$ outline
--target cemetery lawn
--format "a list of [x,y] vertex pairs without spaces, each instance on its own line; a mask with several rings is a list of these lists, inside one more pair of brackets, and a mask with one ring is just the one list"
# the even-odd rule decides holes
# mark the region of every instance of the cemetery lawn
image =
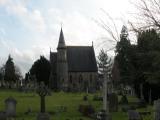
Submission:
[[[91,119],[87,117],[83,117],[81,113],[79,112],[78,111],[78,106],[81,104],[86,104],[91,103],[89,104],[93,105],[96,110],[96,111],[101,109],[102,103],[101,101],[93,101],[93,96],[96,94],[89,94],[88,97],[88,102],[83,101],[83,96],[87,94],[83,93],[71,93],[57,92],[53,92],[51,96],[47,96],[46,99],[46,111],[50,113],[51,117],[51,120],[66,120],[67,118],[71,120],[78,120],[81,118],[84,120],[91,120]],[[19,92],[12,90],[0,90],[0,111],[4,111],[5,109],[5,102],[4,104],[5,99],[9,97],[10,96],[14,97],[17,101],[17,107],[16,112],[17,110],[17,115],[16,120],[23,120],[21,119],[28,120],[36,120],[37,113],[40,111],[40,100],[39,96],[35,93],[27,93]],[[66,111],[66,112],[61,111],[60,107],[63,106],[67,108]],[[27,115],[25,114],[28,110],[30,107],[32,111],[31,113]]]
[[[51,120],[67,120],[65,119],[74,120],[79,120],[80,118],[84,120],[91,120],[90,118],[86,117],[85,117],[79,112],[78,111],[78,106],[81,104],[91,104],[94,108],[97,111],[101,110],[102,106],[102,101],[93,101],[93,96],[96,95],[100,95],[100,93],[92,94],[88,94],[88,101],[83,101],[84,94],[85,95],[87,94],[83,93],[71,93],[57,92],[53,92],[51,96],[47,96],[46,99],[46,111],[50,113],[51,116]],[[40,100],[39,96],[35,93],[28,93],[18,92],[14,90],[0,90],[0,111],[4,111],[5,109],[5,102],[4,104],[5,99],[9,97],[10,96],[14,97],[17,101],[17,115],[16,120],[36,120],[36,117],[38,113],[40,110]],[[127,113],[121,112],[121,110],[119,110],[119,112],[112,113],[112,120],[128,120]],[[128,97],[129,101],[135,101],[138,100],[134,97]],[[67,107],[66,112],[61,111],[61,106]],[[32,112],[30,114],[26,114],[26,113],[30,107]],[[121,109],[120,106],[119,109]]]

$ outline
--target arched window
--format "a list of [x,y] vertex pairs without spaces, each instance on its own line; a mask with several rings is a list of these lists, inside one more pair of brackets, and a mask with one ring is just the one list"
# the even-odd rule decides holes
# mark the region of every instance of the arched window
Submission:
[[83,79],[82,75],[80,75],[79,78],[79,83],[82,83]]
[[69,79],[71,84],[72,82],[72,75],[71,74]]

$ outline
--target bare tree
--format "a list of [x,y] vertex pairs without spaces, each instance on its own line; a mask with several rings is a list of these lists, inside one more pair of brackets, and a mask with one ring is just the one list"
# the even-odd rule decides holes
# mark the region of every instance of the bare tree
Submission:
[[140,32],[138,31],[144,30],[149,28],[153,28],[159,30],[160,30],[160,0],[137,0],[139,1],[135,3],[135,1],[131,3],[137,8],[138,12],[134,17],[136,18],[136,22],[129,22],[131,26],[135,32]]
[[[126,21],[123,16],[117,17],[115,18],[108,13],[103,9],[101,9],[102,15],[102,17],[95,19],[94,20],[96,24],[106,31],[106,37],[101,37],[101,39],[98,45],[97,46],[97,47],[104,46],[102,47],[110,45],[109,46],[109,47],[105,49],[106,52],[110,51],[114,51],[118,42],[119,42],[121,38],[120,35],[122,30],[124,26],[127,28],[128,28],[128,23],[126,23]],[[128,34],[133,34],[133,30],[128,29]],[[133,39],[132,42],[135,42],[134,38],[131,39]],[[122,26],[119,25],[121,24]]]
[[111,51],[115,49],[116,44],[120,39],[118,28],[116,22],[115,24],[115,19],[108,13],[103,9],[101,9],[101,11],[103,15],[103,17],[99,17],[98,19],[94,19],[95,23],[99,26],[106,31],[106,36],[104,37],[99,38],[101,39],[98,45],[96,46],[98,47],[102,45],[105,46],[103,45],[108,45],[109,42],[110,46],[107,50],[106,48],[106,51]]

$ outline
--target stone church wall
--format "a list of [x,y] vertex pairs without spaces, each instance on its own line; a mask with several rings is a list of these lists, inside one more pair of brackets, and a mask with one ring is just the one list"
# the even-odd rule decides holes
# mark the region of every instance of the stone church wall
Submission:
[[78,92],[76,91],[94,92],[96,90],[96,86],[97,80],[98,79],[97,72],[69,72],[68,75],[68,82],[69,90],[75,92],[73,91]]

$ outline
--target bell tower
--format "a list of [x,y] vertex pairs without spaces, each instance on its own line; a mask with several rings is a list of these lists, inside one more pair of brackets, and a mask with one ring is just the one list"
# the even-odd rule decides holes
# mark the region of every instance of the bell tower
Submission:
[[67,90],[68,86],[68,70],[67,55],[67,46],[66,48],[64,37],[62,27],[61,29],[59,39],[59,41],[57,49],[57,76],[58,88],[65,90]]

